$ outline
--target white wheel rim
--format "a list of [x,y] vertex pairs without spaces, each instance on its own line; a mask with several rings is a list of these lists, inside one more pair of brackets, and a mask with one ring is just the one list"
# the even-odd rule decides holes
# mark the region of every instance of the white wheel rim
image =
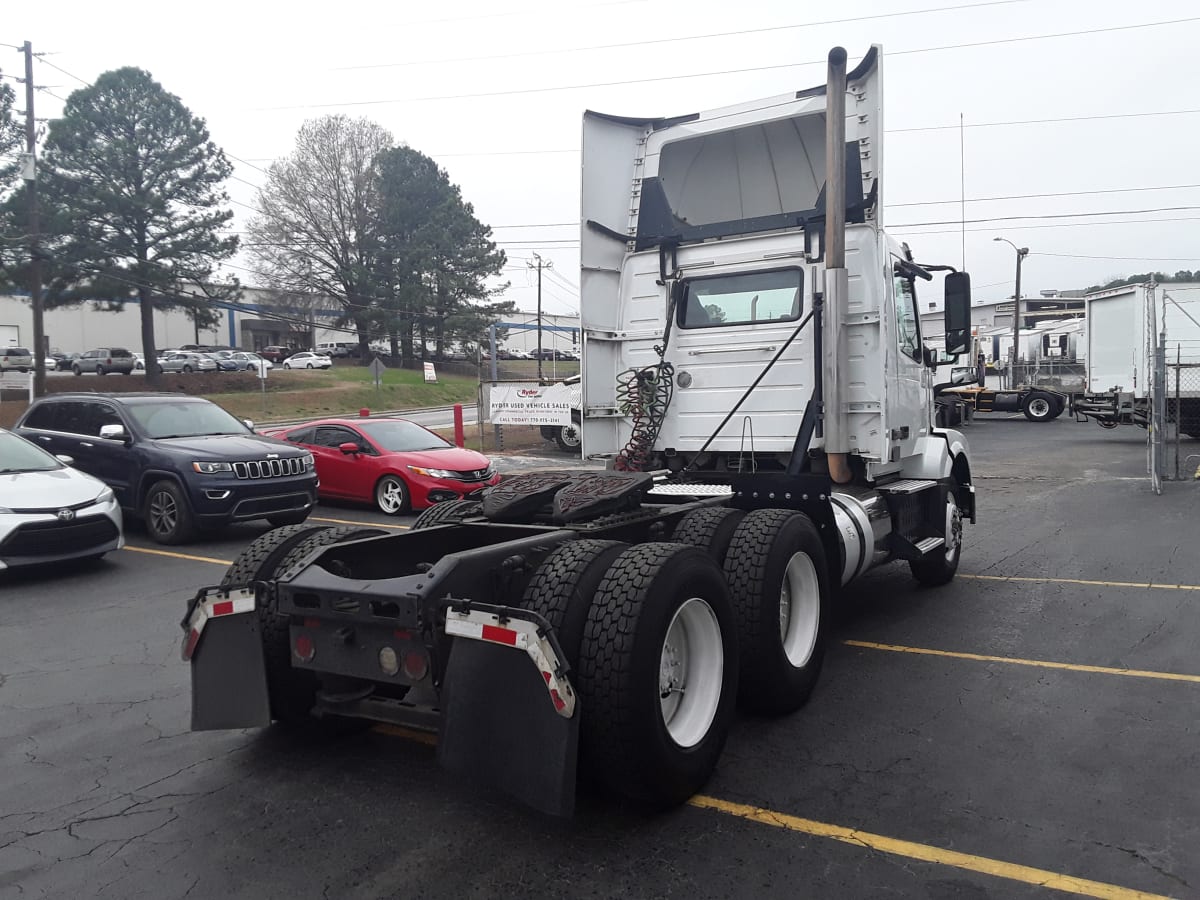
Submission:
[[787,565],[781,588],[779,611],[780,634],[785,655],[792,666],[800,668],[808,663],[816,646],[820,623],[820,586],[816,571],[811,559],[806,553],[798,552],[792,556]]
[[573,448],[579,446],[581,441],[580,438],[579,426],[573,423],[571,425],[563,426],[561,431],[561,435],[564,443]]
[[946,507],[946,543],[945,558],[948,563],[952,563],[960,548],[962,535],[962,513],[953,495],[948,493]]
[[1036,398],[1029,403],[1029,408],[1032,414],[1036,417],[1045,417],[1049,412],[1049,403],[1045,400],[1041,398]]
[[702,741],[709,731],[720,703],[723,683],[723,647],[720,627],[714,612],[705,600],[694,597],[685,601],[676,611],[667,630],[660,656],[659,679],[659,694],[663,721],[672,740],[682,748],[693,747]]
[[387,513],[396,513],[402,508],[404,499],[403,487],[396,479],[388,479],[381,483],[377,491],[378,504]]

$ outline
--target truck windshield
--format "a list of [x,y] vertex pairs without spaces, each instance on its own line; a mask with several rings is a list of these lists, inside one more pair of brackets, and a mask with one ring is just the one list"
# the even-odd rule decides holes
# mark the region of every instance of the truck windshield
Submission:
[[797,320],[801,314],[802,270],[795,268],[765,272],[693,279],[686,283],[684,299],[678,310],[678,324],[684,328],[699,328]]
[[207,401],[185,400],[172,400],[159,402],[129,404],[128,411],[143,433],[150,439],[158,439],[212,435],[248,434],[250,430],[240,421],[220,407]]

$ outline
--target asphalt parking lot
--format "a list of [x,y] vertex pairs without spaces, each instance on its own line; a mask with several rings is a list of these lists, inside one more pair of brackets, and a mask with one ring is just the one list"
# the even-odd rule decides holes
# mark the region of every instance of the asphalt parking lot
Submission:
[[[1110,432],[1062,419],[1040,425],[1009,417],[980,418],[970,427],[980,522],[968,530],[959,579],[945,588],[921,590],[899,565],[876,571],[849,589],[821,684],[809,706],[788,718],[741,720],[705,793],[674,812],[650,817],[587,794],[570,822],[548,819],[454,781],[437,767],[432,746],[381,730],[336,739],[279,730],[189,733],[189,673],[179,659],[179,617],[197,587],[219,581],[225,566],[263,528],[246,526],[174,551],[154,546],[134,524],[127,549],[90,568],[0,575],[0,898],[520,897],[920,897],[943,898],[1200,896],[1200,659],[1200,557],[1196,483],[1171,484],[1156,498],[1145,477],[1144,433],[1129,427]],[[322,506],[314,520],[404,526],[364,508]]]

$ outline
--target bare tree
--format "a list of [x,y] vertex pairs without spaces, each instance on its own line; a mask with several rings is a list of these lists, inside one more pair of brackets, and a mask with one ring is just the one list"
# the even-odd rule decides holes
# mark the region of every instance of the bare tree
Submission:
[[344,310],[344,320],[357,331],[363,360],[367,360],[374,299],[372,285],[373,233],[377,203],[373,163],[379,153],[395,144],[391,133],[369,119],[332,115],[306,122],[298,133],[294,153],[270,165],[267,182],[258,192],[256,217],[250,223],[247,247],[258,260],[263,286],[295,294],[323,294],[334,298]]

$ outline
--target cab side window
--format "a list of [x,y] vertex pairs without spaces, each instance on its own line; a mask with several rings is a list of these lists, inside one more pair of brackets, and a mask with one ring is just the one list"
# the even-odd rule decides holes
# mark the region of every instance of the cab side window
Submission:
[[917,312],[915,288],[911,279],[895,273],[893,278],[894,290],[895,318],[900,352],[918,361],[922,359],[919,321]]

